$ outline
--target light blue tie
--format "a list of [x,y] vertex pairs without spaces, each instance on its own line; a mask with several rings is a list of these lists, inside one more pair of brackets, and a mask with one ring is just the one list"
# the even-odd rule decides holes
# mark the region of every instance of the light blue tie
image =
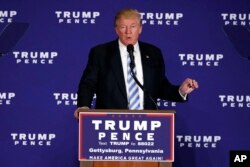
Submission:
[[[127,75],[128,91],[128,95],[129,109],[132,110],[139,110],[140,108],[139,90],[138,86],[135,81],[133,77],[132,76],[131,72],[130,63],[131,61],[129,56],[127,56],[128,70],[127,69],[128,74]],[[135,74],[136,76],[136,70],[135,66],[133,70]]]

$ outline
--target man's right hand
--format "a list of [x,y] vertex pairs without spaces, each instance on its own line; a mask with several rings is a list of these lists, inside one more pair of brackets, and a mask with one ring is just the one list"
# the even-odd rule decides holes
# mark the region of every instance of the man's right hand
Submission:
[[79,109],[89,109],[89,107],[87,107],[83,106],[85,107],[80,107],[76,109],[74,113],[74,117],[77,119],[79,119]]

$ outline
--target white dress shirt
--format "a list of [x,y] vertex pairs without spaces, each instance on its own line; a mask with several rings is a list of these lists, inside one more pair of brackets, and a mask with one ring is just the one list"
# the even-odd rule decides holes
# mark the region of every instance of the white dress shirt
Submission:
[[[134,46],[134,55],[135,61],[136,75],[139,82],[143,85],[143,74],[142,67],[141,56],[138,41]],[[129,55],[128,51],[127,53],[127,48],[124,44],[123,45],[119,39],[118,44],[119,42],[119,47],[122,63],[124,77],[126,88],[127,96],[128,94],[128,90],[127,75],[128,77],[127,68],[128,70],[127,58]],[[140,110],[143,110],[144,102],[144,93],[142,89],[138,86],[139,91],[140,103]]]

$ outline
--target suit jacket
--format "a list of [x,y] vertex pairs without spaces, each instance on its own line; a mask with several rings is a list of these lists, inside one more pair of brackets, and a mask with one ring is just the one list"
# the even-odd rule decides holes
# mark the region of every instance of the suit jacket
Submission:
[[[116,40],[103,44],[99,45],[91,49],[89,55],[89,59],[86,67],[84,71],[79,84],[78,95],[78,107],[87,106],[91,109],[91,105],[94,94],[96,93],[96,109],[128,109],[128,102],[123,71],[120,53],[119,49],[118,40]],[[172,85],[165,76],[165,67],[163,58],[160,49],[150,44],[145,43],[139,41],[139,49],[140,47],[142,65],[144,82],[144,87],[149,93],[153,98],[155,102],[159,98],[171,101],[176,101],[180,102],[184,100],[180,95],[178,90],[179,86]],[[144,93],[144,109],[156,109],[155,105],[148,95]]]

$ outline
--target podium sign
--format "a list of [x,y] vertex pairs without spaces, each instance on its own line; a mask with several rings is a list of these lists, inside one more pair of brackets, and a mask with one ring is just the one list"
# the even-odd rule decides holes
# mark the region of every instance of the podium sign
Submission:
[[79,160],[82,161],[146,161],[169,162],[174,162],[174,113],[136,113],[128,112],[130,113],[118,112],[81,112],[79,115]]

